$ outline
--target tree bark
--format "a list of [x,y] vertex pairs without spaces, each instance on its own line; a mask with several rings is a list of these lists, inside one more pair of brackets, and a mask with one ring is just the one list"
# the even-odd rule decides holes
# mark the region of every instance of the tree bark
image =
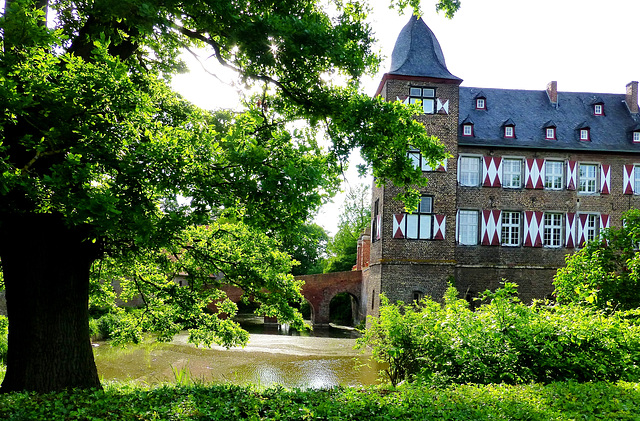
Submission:
[[6,376],[0,388],[1,393],[23,390],[41,392],[57,391],[72,388],[99,388],[100,384],[90,341],[88,305],[90,263],[97,257],[97,247],[83,235],[82,229],[66,227],[61,216],[45,214],[0,217],[0,255],[6,288],[7,310],[9,322],[7,366]]

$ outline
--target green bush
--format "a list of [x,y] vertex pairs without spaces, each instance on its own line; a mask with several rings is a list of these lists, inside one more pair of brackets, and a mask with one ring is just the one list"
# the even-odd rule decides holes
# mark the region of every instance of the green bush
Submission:
[[640,328],[635,323],[638,312],[617,312],[609,315],[584,306],[571,305],[549,307],[538,303],[527,307],[517,299],[516,284],[508,283],[494,293],[485,292],[485,302],[475,311],[470,310],[466,301],[458,299],[454,288],[448,289],[444,306],[427,298],[417,305],[391,304],[384,297],[379,318],[372,318],[370,327],[359,340],[359,347],[371,347],[375,359],[388,364],[387,376],[393,385],[403,380],[432,382],[489,384],[494,383],[520,384],[533,382],[546,383],[571,380],[582,382],[593,381],[637,381],[640,377]]
[[122,322],[123,324],[122,315],[115,313],[106,313],[99,317],[90,319],[89,324],[92,340],[107,340],[113,338],[118,330]]
[[290,390],[275,388],[259,391],[254,388],[226,385],[163,386],[151,389],[114,384],[107,385],[104,391],[69,391],[39,395],[27,393],[13,393],[0,395],[0,419],[37,421],[110,420],[214,420],[218,421],[255,420],[279,420],[283,421],[320,420],[334,421],[353,420],[383,421],[398,420],[440,421],[489,420],[567,421],[572,420],[637,420],[640,412],[640,386],[634,383],[570,383],[512,386],[502,384],[485,386],[473,385],[457,385],[441,388],[405,386],[392,390],[376,388],[350,388],[340,387],[324,390]]

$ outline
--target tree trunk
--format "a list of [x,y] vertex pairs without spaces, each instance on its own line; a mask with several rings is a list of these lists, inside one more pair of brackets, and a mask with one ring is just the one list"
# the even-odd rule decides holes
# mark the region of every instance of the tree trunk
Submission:
[[0,254],[5,283],[9,324],[7,366],[6,376],[0,388],[0,392],[23,391],[49,392],[73,388],[100,388],[100,383],[94,360],[88,323],[88,306],[89,274],[91,263],[97,256],[97,247],[83,237],[81,229],[65,227],[61,216],[40,214],[5,218],[0,218]]

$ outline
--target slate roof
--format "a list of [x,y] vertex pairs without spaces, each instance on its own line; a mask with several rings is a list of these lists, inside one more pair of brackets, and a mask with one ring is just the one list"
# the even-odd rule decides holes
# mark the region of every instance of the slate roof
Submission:
[[390,75],[399,75],[428,77],[457,80],[462,80],[450,73],[446,66],[445,60],[438,40],[422,19],[415,16],[412,16],[407,24],[403,28],[398,37],[392,53]]
[[[467,87],[459,87],[459,116],[458,141],[459,145],[587,151],[627,152],[640,153],[640,144],[632,142],[632,133],[640,123],[640,118],[631,114],[625,102],[625,94],[617,94],[558,92],[558,104],[557,109],[550,101],[546,91],[495,89]],[[474,122],[473,137],[462,136],[462,123],[468,119]],[[515,138],[504,138],[504,122],[510,120],[515,124]],[[556,126],[556,140],[545,140],[545,127],[549,127],[549,122]],[[475,109],[475,99],[480,91],[486,98],[486,109],[482,110]],[[589,127],[591,141],[579,141],[578,127]],[[593,109],[594,100],[604,104],[604,116],[594,116]]]

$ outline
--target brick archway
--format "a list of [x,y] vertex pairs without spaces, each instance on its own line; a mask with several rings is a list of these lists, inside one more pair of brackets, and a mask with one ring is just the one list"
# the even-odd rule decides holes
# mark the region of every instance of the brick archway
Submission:
[[[363,303],[361,303],[362,279],[362,271],[356,269],[355,271],[339,272],[324,274],[309,275],[297,276],[296,279],[303,280],[302,294],[309,303],[311,307],[311,321],[314,326],[327,326],[330,321],[330,302],[339,293],[347,293],[354,297],[357,305],[356,316],[354,322],[357,323],[364,319],[364,312]],[[222,288],[233,302],[237,302],[241,299],[243,292],[241,289],[233,286],[225,285]],[[215,309],[215,304],[211,303],[211,308]]]
[[364,318],[361,300],[362,280],[362,271],[350,271],[348,272],[339,272],[324,274],[297,276],[296,279],[303,280],[305,283],[302,288],[302,293],[312,307],[312,323],[317,326],[328,325],[330,321],[329,315],[330,301],[339,293],[348,293],[354,297],[357,304],[356,318],[355,322],[357,323]]

